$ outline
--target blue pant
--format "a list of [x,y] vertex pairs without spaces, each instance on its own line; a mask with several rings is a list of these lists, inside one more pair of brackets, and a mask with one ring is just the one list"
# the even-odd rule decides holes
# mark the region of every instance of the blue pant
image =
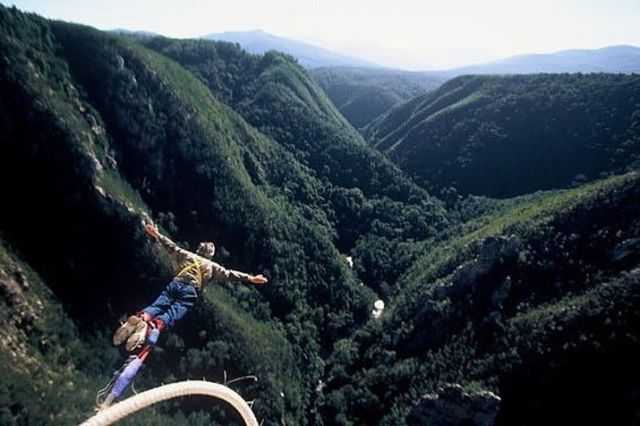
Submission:
[[163,321],[164,325],[168,328],[172,326],[185,315],[189,308],[193,306],[198,297],[196,289],[193,285],[174,280],[165,288],[157,299],[149,306],[142,310],[147,313],[152,317],[155,317]]

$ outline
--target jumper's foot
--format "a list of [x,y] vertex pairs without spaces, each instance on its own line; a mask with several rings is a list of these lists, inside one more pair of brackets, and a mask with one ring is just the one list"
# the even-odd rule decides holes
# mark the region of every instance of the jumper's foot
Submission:
[[113,339],[113,344],[117,346],[128,340],[137,330],[141,323],[145,324],[143,320],[139,316],[133,315],[128,318],[126,322],[121,325],[114,334]]
[[125,344],[126,350],[130,352],[140,348],[144,345],[146,340],[149,327],[148,322],[141,320],[136,324],[134,331],[127,340]]

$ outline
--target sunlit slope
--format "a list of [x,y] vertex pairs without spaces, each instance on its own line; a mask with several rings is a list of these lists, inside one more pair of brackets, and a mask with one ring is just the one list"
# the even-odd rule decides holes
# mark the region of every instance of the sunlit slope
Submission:
[[348,188],[356,186],[362,190],[366,196],[384,196],[404,201],[411,195],[426,198],[426,194],[410,182],[391,164],[373,150],[369,149],[355,130],[347,123],[314,80],[291,57],[271,51],[263,56],[250,55],[233,45],[201,41],[185,41],[157,38],[145,41],[146,45],[172,58],[190,70],[206,84],[216,96],[239,112],[247,121],[286,148],[317,173],[319,178],[330,181],[334,185]]

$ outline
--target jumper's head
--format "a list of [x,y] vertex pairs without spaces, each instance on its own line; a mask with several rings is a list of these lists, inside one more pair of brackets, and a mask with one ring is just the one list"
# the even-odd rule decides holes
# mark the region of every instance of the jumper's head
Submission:
[[215,247],[214,243],[210,242],[201,242],[196,252],[199,255],[209,259],[212,259],[215,253]]

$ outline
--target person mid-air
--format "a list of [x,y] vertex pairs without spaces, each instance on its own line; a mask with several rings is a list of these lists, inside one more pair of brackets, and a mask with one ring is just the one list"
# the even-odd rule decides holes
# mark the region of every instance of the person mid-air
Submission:
[[162,292],[154,302],[135,315],[131,315],[126,322],[117,329],[113,337],[113,344],[118,345],[125,343],[126,351],[132,351],[142,346],[153,330],[157,330],[152,338],[156,341],[158,332],[171,327],[184,316],[197,300],[199,294],[210,280],[215,279],[230,281],[243,281],[261,285],[269,281],[262,275],[253,275],[229,269],[211,260],[215,253],[215,245],[210,242],[201,242],[195,254],[181,248],[170,239],[159,232],[157,226],[145,222],[144,228],[147,233],[157,241],[168,251],[179,266],[178,272],[171,282]]
[[208,281],[215,279],[230,281],[243,281],[261,285],[269,281],[262,275],[252,275],[226,268],[211,260],[215,252],[215,245],[210,242],[202,242],[195,253],[182,249],[171,240],[159,232],[157,226],[144,222],[144,230],[166,249],[179,266],[178,272],[171,282],[153,303],[127,319],[116,331],[113,337],[113,344],[118,345],[125,343],[126,351],[135,352],[114,375],[108,385],[98,393],[96,400],[98,410],[104,410],[120,397],[135,377],[147,359],[157,341],[160,331],[174,326],[195,303]]

